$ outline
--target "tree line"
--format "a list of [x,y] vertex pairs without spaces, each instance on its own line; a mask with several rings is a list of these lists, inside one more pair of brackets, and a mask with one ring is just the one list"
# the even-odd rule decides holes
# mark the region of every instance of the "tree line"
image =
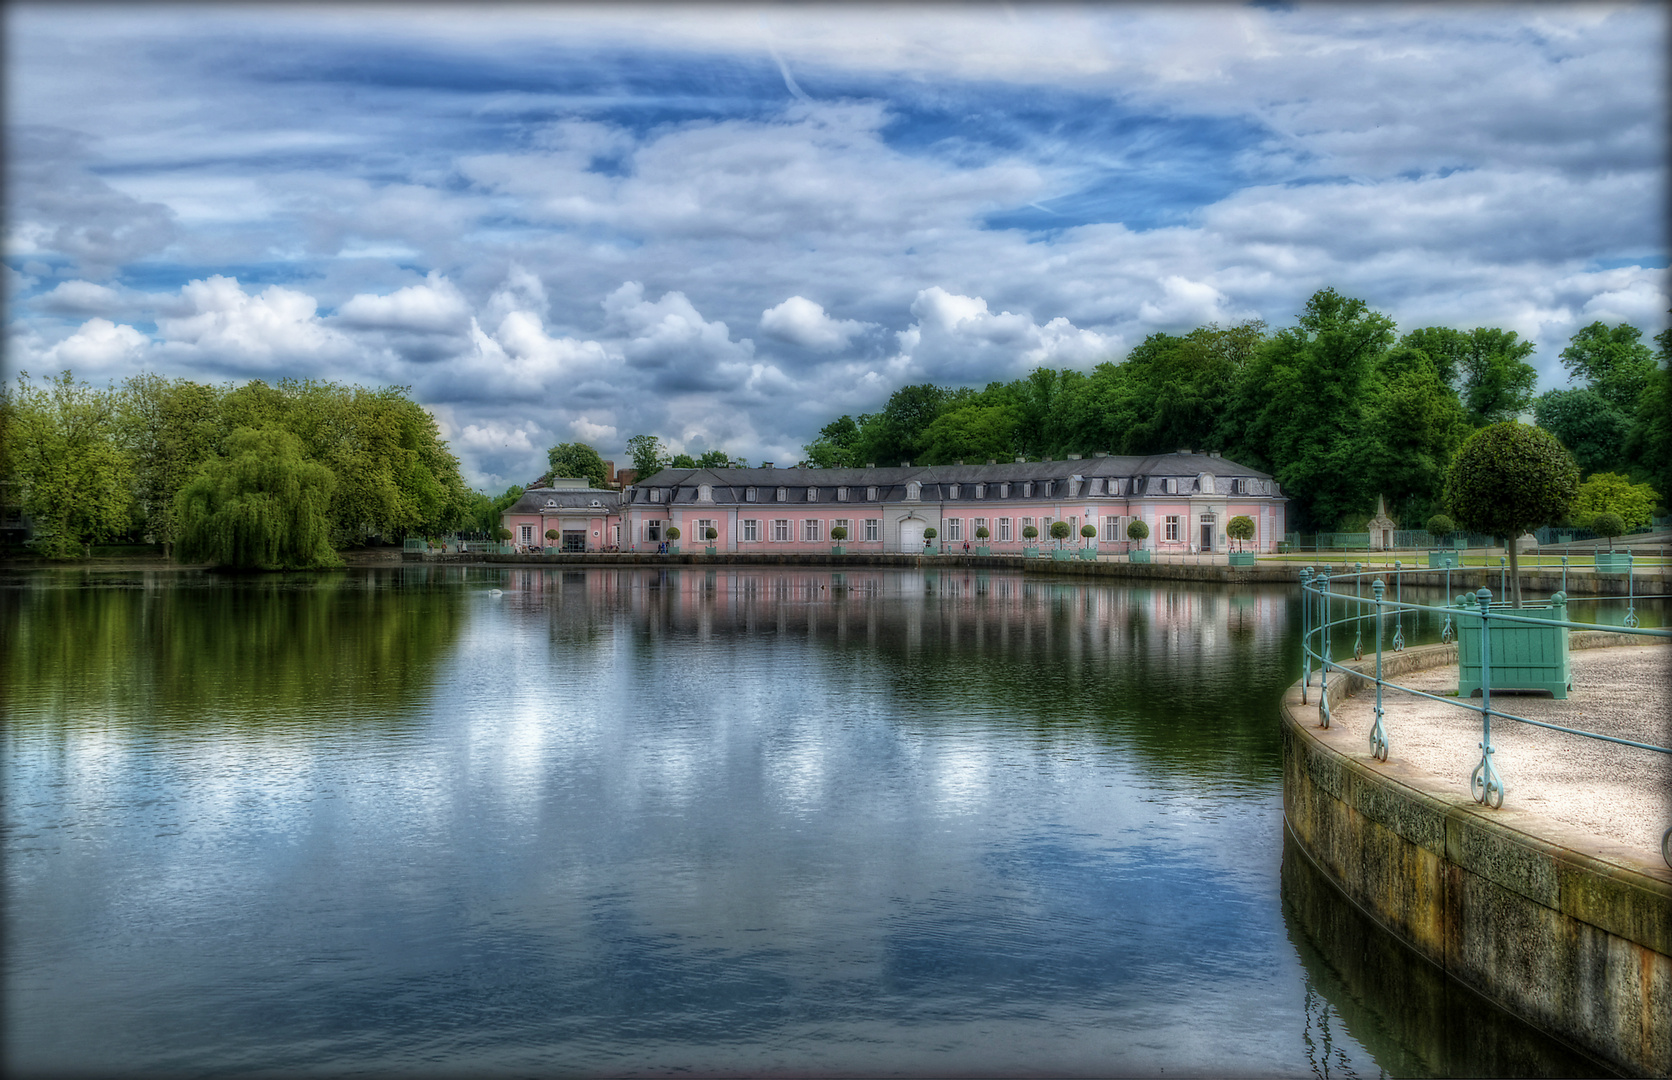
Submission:
[[32,519],[39,553],[64,559],[85,553],[92,544],[122,539],[153,542],[185,560],[277,568],[333,565],[336,551],[377,538],[436,534],[480,525],[492,501],[468,489],[433,417],[401,387],[366,388],[313,380],[214,385],[144,373],[101,389],[76,380],[69,371],[37,384],[21,373],[13,386],[0,387],[0,473],[8,498]]
[[1120,363],[1104,362],[1089,372],[1042,367],[1012,382],[994,382],[981,389],[923,384],[902,387],[877,413],[837,417],[804,450],[807,465],[823,468],[1057,458],[1073,453],[1156,454],[1184,448],[1213,451],[1273,475],[1291,499],[1291,524],[1300,530],[1361,529],[1381,494],[1395,518],[1416,528],[1441,509],[1448,466],[1467,437],[1489,425],[1527,415],[1562,442],[1587,478],[1613,477],[1664,510],[1663,495],[1672,490],[1672,412],[1667,383],[1672,331],[1661,332],[1652,351],[1634,326],[1593,324],[1576,333],[1560,356],[1575,385],[1535,396],[1534,345],[1503,329],[1426,327],[1399,334],[1392,318],[1326,288],[1311,296],[1294,326],[1272,331],[1259,321],[1150,335]]

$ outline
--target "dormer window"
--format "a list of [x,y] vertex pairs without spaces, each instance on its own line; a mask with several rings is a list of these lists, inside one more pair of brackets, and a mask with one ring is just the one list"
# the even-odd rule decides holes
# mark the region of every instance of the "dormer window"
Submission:
[[1034,485],[1032,481],[1025,481],[1022,486],[1023,488],[1023,498],[1032,498]]
[[781,502],[787,501],[787,487],[780,486],[776,490],[776,501]]
[[706,484],[699,485],[697,498],[699,502],[712,502],[712,486]]
[[949,498],[954,499],[958,499],[960,494],[960,485],[955,483],[949,485]]
[[1173,478],[1168,478],[1163,481],[1163,489],[1166,494],[1177,494],[1177,480]]
[[1053,492],[1054,485],[1054,481],[1047,480],[1041,482],[1042,492],[1042,496],[1046,498],[1050,498]]
[[999,490],[1000,498],[1008,498],[1010,495],[1010,484],[1007,482],[999,484]]
[[809,486],[807,489],[806,494],[806,501],[811,502],[816,502],[818,498],[818,488]]
[[746,487],[744,493],[744,501],[753,503],[757,501],[757,489],[754,487]]
[[906,499],[909,501],[916,501],[920,499],[921,495],[921,483],[916,481],[911,481],[906,486]]
[[868,486],[866,497],[867,501],[877,501],[878,497],[878,487],[874,486]]
[[849,489],[846,487],[837,487],[836,492],[836,497],[837,501],[842,502],[848,501],[849,497]]
[[650,502],[655,503],[660,503],[663,501],[662,496],[662,489],[656,488],[649,489]]

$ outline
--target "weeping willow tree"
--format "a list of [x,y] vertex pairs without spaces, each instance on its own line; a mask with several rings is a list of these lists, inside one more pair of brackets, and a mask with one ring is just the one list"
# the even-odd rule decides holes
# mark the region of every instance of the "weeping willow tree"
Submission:
[[176,497],[175,514],[180,538],[177,553],[182,562],[202,562],[235,569],[283,570],[328,568],[342,565],[331,545],[331,498],[337,482],[329,467],[306,459],[300,438],[284,430],[239,428],[227,436],[225,456],[210,459]]

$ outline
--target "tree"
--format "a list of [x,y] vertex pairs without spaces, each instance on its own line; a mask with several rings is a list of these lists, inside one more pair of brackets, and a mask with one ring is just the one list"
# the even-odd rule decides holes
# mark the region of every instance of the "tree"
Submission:
[[697,460],[690,455],[685,453],[680,453],[673,456],[667,463],[667,468],[684,469],[693,469],[697,468]]
[[932,526],[925,529],[923,533],[926,543],[932,542],[938,535],[938,530]]
[[300,438],[280,428],[239,429],[228,436],[226,456],[212,458],[176,496],[175,514],[180,530],[178,553],[183,562],[203,562],[234,569],[287,570],[328,568],[342,565],[330,542],[330,504],[336,481],[330,469],[305,458]]
[[1623,522],[1623,531],[1632,531],[1649,525],[1659,496],[1648,484],[1633,484],[1628,476],[1612,473],[1597,473],[1580,485],[1571,512],[1571,519],[1581,527],[1601,534],[1594,523],[1595,516],[1606,513],[1617,515]]
[[221,429],[221,404],[227,390],[182,379],[170,380],[149,371],[126,380],[117,399],[118,440],[132,463],[135,501],[146,535],[163,546],[164,556],[172,556],[177,531],[174,516],[174,500],[179,491],[215,453],[224,433]]
[[1536,399],[1533,406],[1535,422],[1558,438],[1573,454],[1583,474],[1627,469],[1628,456],[1626,446],[1632,419],[1594,389],[1582,388],[1550,390]]
[[921,434],[936,418],[949,395],[947,391],[930,383],[905,386],[895,392],[879,415],[864,417],[855,449],[860,461],[891,465],[918,459],[918,450]]
[[1081,526],[1080,530],[1080,534],[1087,542],[1096,536],[1097,530],[1095,526],[1088,523]]
[[818,468],[839,468],[854,467],[863,464],[854,457],[860,436],[860,427],[851,416],[845,414],[820,429],[818,439],[804,446],[803,451],[808,461]]
[[1036,540],[1039,534],[1038,529],[1032,524],[1024,525],[1021,531],[1025,540]]
[[1515,607],[1522,606],[1518,562],[1517,539],[1526,530],[1565,518],[1579,490],[1579,471],[1570,454],[1550,433],[1540,428],[1511,421],[1489,425],[1472,435],[1459,450],[1448,474],[1444,499],[1453,516],[1464,528],[1506,538]]
[[681,538],[681,530],[676,526],[670,526],[665,531],[666,540],[675,541]]
[[1477,427],[1513,419],[1530,406],[1537,379],[1537,370],[1525,361],[1536,349],[1532,342],[1518,341],[1516,332],[1489,328],[1476,328],[1464,336],[1463,353],[1460,359],[1461,399],[1472,423]]
[[848,534],[846,527],[838,525],[832,528],[830,534],[832,540],[839,544],[847,538]]
[[[717,529],[712,526],[704,528],[704,538],[711,543],[717,539],[718,535]],[[845,529],[843,531],[845,536]]]
[[1253,520],[1245,515],[1239,515],[1230,519],[1226,527],[1226,535],[1240,544],[1253,538],[1255,534],[1255,526]]
[[1016,406],[1009,404],[986,405],[972,403],[949,408],[936,418],[919,436],[918,443],[920,460],[926,464],[948,464],[958,461],[1007,460],[1014,452],[1018,418]]
[[986,541],[990,536],[990,532],[986,526],[977,526],[975,530],[975,535],[978,540]]
[[1648,347],[1640,342],[1641,331],[1625,322],[1610,329],[1599,321],[1578,331],[1560,355],[1563,365],[1574,379],[1599,394],[1615,409],[1628,416],[1635,412],[1638,401],[1656,365],[1654,355]]
[[1432,511],[1444,483],[1445,472],[1454,453],[1471,431],[1468,418],[1454,391],[1441,378],[1428,354],[1402,344],[1382,356],[1371,381],[1363,419],[1360,468],[1370,488],[1385,495],[1396,516],[1406,519],[1420,519]]
[[731,458],[724,450],[710,449],[696,459],[696,467],[705,469],[726,468],[731,466]]
[[119,427],[115,392],[96,390],[65,371],[39,386],[29,381],[27,372],[20,373],[12,390],[0,389],[0,444],[4,447],[6,478],[17,485],[22,507],[33,521],[38,535],[36,549],[50,558],[67,559],[84,554],[91,543],[118,535],[129,529],[133,504],[131,462],[118,446]]
[[1672,494],[1672,328],[1657,334],[1658,358],[1656,366],[1649,374],[1626,438],[1625,450],[1634,472],[1643,475],[1664,497]]
[[570,442],[551,447],[548,451],[548,461],[551,477],[566,477],[585,478],[591,488],[600,489],[606,487],[607,471],[603,460],[595,448],[583,442]]
[[1620,514],[1612,512],[1603,512],[1590,516],[1590,529],[1599,535],[1609,539],[1611,552],[1616,537],[1627,531],[1627,524]]
[[1134,518],[1129,522],[1126,531],[1129,540],[1140,543],[1150,535],[1150,531],[1146,523],[1140,519]]
[[641,434],[631,437],[627,442],[626,447],[635,471],[635,483],[641,483],[661,470],[666,463],[659,437],[652,435]]
[[1065,521],[1060,519],[1051,523],[1050,530],[1050,536],[1057,541],[1057,546],[1061,548],[1061,541],[1069,536],[1071,532],[1069,524]]
[[1453,534],[1456,530],[1456,524],[1451,518],[1443,514],[1436,514],[1429,518],[1426,524],[1426,531],[1438,542]]
[[560,535],[559,531],[554,528],[548,528],[544,534],[545,539],[550,543],[554,543],[559,539]]

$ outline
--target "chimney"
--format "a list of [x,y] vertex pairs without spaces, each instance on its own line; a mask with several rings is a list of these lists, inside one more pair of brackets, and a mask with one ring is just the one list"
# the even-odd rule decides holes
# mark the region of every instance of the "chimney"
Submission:
[[865,467],[868,469],[876,469],[876,462],[867,462]]
[[1017,455],[1015,458],[1015,463],[1026,463],[1026,458],[1022,455]]
[[1081,460],[1081,455],[1078,453],[1070,453],[1066,455],[1066,460]]
[[960,459],[955,460],[955,465],[960,466],[964,465],[964,460]]
[[910,461],[902,461],[900,467],[905,468],[910,468],[911,464]]
[[1187,448],[1181,448],[1176,451],[1177,454],[1182,455],[1187,455],[1193,452]]
[[986,465],[992,465],[996,464],[996,459],[990,458],[986,460]]
[[1108,451],[1099,451],[1094,453],[1094,458],[1105,458],[1109,456]]
[[774,468],[774,462],[770,461],[766,461],[761,463],[761,468],[766,469],[770,469]]

